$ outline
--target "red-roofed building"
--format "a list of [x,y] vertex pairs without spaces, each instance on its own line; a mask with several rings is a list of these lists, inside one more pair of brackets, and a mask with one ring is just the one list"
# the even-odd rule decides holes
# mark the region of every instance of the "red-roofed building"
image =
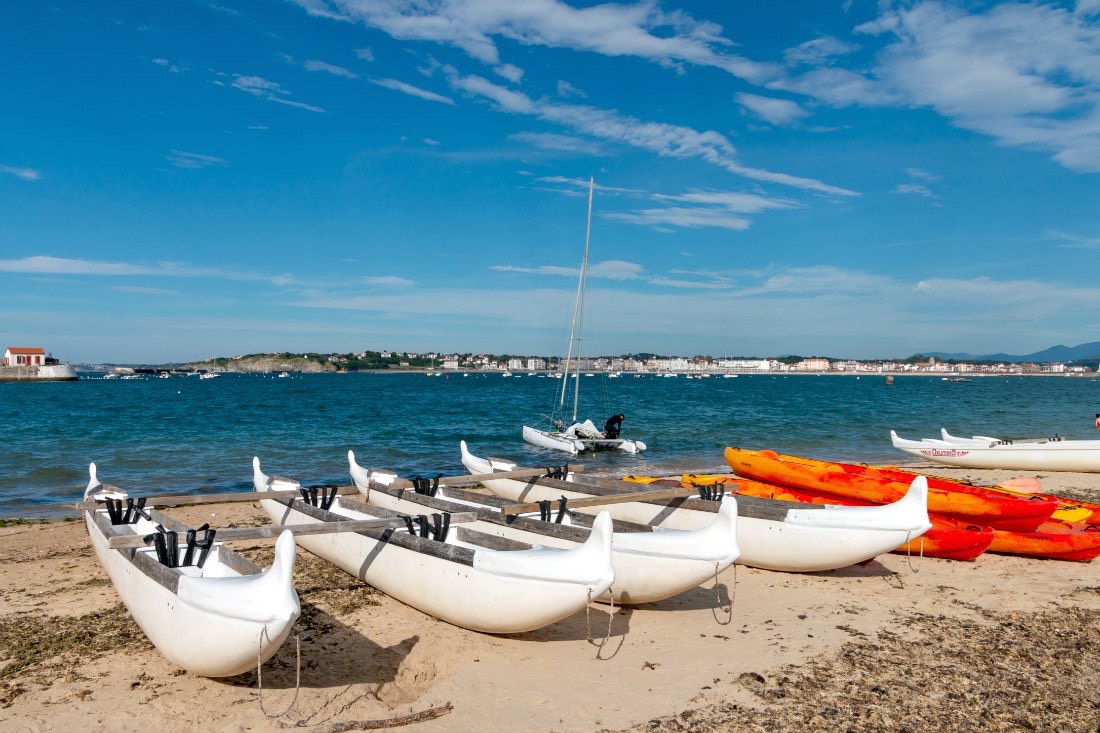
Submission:
[[46,364],[46,354],[45,350],[39,347],[8,347],[5,352],[4,357],[4,365],[9,366],[37,366]]

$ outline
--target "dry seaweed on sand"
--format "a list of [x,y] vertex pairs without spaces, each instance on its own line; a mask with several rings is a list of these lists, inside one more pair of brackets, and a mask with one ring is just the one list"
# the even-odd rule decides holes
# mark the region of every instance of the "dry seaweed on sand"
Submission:
[[51,616],[29,613],[11,614],[0,619],[0,658],[3,664],[0,671],[0,706],[6,706],[24,690],[19,682],[27,681],[48,686],[56,679],[72,673],[83,662],[120,651],[147,650],[153,647],[121,604],[111,608],[77,616]]
[[761,683],[756,674],[744,687],[758,700],[752,706],[726,702],[648,721],[628,729],[633,733],[717,733],[842,730],[863,733],[886,731],[1059,731],[1065,733],[1093,733],[1100,728],[1100,615],[1094,610],[1074,607],[1034,614],[1008,613],[995,615],[992,623],[961,621],[938,615],[914,613],[905,615],[904,632],[880,631],[872,642],[848,642],[834,655],[802,665],[782,668]]

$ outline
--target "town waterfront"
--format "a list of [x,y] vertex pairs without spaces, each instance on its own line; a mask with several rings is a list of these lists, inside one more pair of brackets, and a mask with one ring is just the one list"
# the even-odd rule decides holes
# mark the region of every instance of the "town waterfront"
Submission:
[[183,376],[129,380],[84,378],[77,382],[0,385],[0,518],[76,515],[58,505],[78,500],[87,479],[88,462],[97,462],[100,478],[137,494],[250,490],[252,456],[259,456],[267,472],[296,478],[305,483],[348,483],[346,453],[351,448],[362,465],[390,468],[404,475],[462,474],[458,445],[464,438],[475,455],[505,457],[525,465],[555,465],[571,460],[585,463],[587,474],[600,476],[727,470],[721,450],[728,445],[852,462],[894,463],[906,460],[889,442],[891,428],[908,438],[938,437],[941,426],[958,435],[984,434],[1015,438],[1059,436],[1078,439],[1096,438],[1092,417],[1100,410],[1100,379],[1072,377],[980,377],[964,383],[949,383],[936,376],[901,376],[888,385],[883,376],[742,375],[735,379],[581,376],[581,414],[601,426],[608,414],[625,413],[624,435],[644,441],[649,450],[636,456],[614,452],[574,458],[523,443],[520,428],[551,412],[562,382],[548,377],[455,372],[438,376],[363,373],[291,375],[229,374],[206,380]]

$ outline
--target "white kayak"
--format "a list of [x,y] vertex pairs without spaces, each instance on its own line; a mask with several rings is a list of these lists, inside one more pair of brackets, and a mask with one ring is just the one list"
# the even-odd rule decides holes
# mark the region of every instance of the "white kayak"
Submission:
[[[206,543],[204,538],[181,548],[187,528],[154,509],[145,509],[119,488],[99,483],[94,462],[89,466],[90,480],[85,493],[85,521],[94,550],[128,611],[155,647],[170,662],[194,674],[207,677],[227,677],[247,672],[272,656],[284,642],[300,612],[299,600],[291,582],[296,548],[293,535],[285,531],[277,539],[272,567],[263,570],[218,542]],[[134,536],[161,536],[152,547],[109,549],[108,538]],[[159,532],[158,525],[173,534]]]
[[[449,513],[443,512],[417,523],[410,517],[408,529],[375,529],[298,537],[301,546],[394,598],[446,622],[475,631],[500,634],[531,631],[561,620],[580,610],[612,585],[614,574],[611,559],[612,518],[605,514],[595,519],[589,540],[571,549],[494,550],[484,545],[481,534],[471,530],[460,533],[449,525]],[[409,515],[369,505],[358,499],[333,494],[329,497],[317,496],[315,505],[302,499],[260,500],[261,506],[277,524],[306,524],[337,521],[396,518]],[[302,490],[296,480],[264,475],[258,458],[253,459],[255,491]]]
[[1011,441],[976,435],[970,439],[951,436],[943,430],[944,439],[907,440],[900,437],[891,429],[891,441],[895,448],[912,456],[947,465],[973,468],[1036,471],[1100,472],[1100,440],[1070,440],[1055,438]]
[[[845,567],[890,551],[921,535],[931,527],[927,512],[927,482],[920,476],[905,496],[893,504],[864,507],[803,504],[744,496],[738,496],[737,538],[740,552],[737,564],[767,569],[792,572],[813,572]],[[617,519],[655,527],[692,530],[708,525],[721,505],[734,498],[726,494],[720,502],[694,497],[680,499],[609,504],[606,509]],[[566,481],[519,479],[485,479],[481,483],[498,496],[517,501],[612,495],[637,490],[637,486],[619,482],[620,486],[580,484],[567,477]],[[471,454],[463,440],[460,445],[463,464],[473,475],[515,470],[515,463],[496,459],[482,459]],[[576,510],[583,513],[596,510],[585,507]]]
[[[613,586],[598,599],[623,604],[638,604],[659,601],[693,588],[714,577],[737,559],[739,552],[736,536],[737,506],[733,500],[723,503],[722,509],[707,526],[693,530],[652,530],[638,525],[617,527],[612,539],[611,555],[615,578]],[[501,506],[514,503],[495,496],[480,494],[436,483],[429,494],[412,489],[390,488],[398,477],[394,473],[364,468],[357,463],[353,451],[348,451],[349,470],[353,481],[369,505],[409,514],[422,514],[441,511],[457,512],[477,510],[478,521],[463,526],[525,547],[533,545],[563,548],[573,548],[589,539],[592,516],[573,512],[560,512],[554,521],[542,521],[537,513],[506,517],[500,512]]]

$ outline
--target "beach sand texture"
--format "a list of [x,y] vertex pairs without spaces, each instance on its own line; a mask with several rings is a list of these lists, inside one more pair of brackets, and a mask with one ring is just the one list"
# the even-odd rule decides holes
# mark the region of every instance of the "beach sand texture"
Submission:
[[[371,723],[412,715],[408,726],[423,731],[764,731],[817,730],[1100,731],[1100,563],[1074,563],[985,554],[972,564],[891,554],[843,570],[802,575],[732,567],[712,582],[664,602],[628,609],[597,606],[536,632],[499,638],[458,629],[402,605],[300,550],[295,574],[303,612],[295,630],[300,639],[300,687],[295,692],[295,635],[262,670],[262,705],[255,672],[226,680],[201,679],[176,669],[158,654],[128,615],[94,555],[81,521],[0,527],[0,729],[7,731],[273,731],[291,728],[329,732],[365,729]],[[220,527],[266,524],[256,504],[228,504],[171,510],[172,515],[195,527],[205,521]],[[1100,474],[1040,474],[1045,492],[1100,501]],[[917,464],[906,468],[988,483],[1020,474]],[[234,548],[266,565],[273,542],[235,542]],[[732,598],[732,616],[717,607]]]

